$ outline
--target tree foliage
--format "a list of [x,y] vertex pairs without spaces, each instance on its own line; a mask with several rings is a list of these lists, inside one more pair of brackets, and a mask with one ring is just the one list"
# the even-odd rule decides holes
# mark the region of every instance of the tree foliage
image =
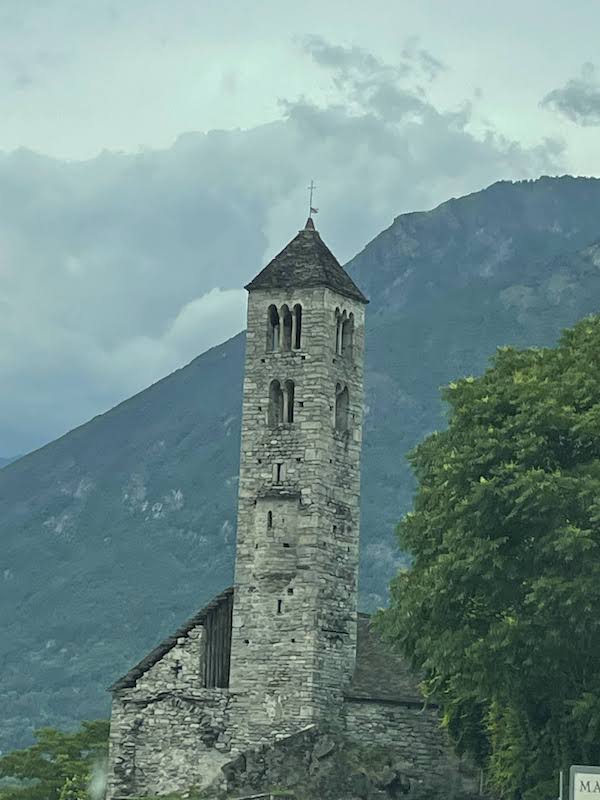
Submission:
[[105,720],[84,721],[79,732],[63,732],[47,727],[35,732],[36,742],[28,748],[11,752],[0,758],[0,778],[12,780],[10,784],[0,790],[0,800],[88,800],[88,788],[94,769],[102,769],[106,762],[108,743],[109,722]]
[[401,547],[411,552],[414,564],[392,580],[390,608],[380,617],[383,628],[425,673],[425,690],[441,702],[446,725],[459,752],[466,752],[485,768],[490,786],[503,797],[547,798],[555,795],[557,770],[573,763],[600,763],[600,317],[587,317],[563,334],[557,348],[518,350],[501,347],[483,377],[459,379],[441,391],[450,408],[448,430],[431,434],[408,455],[419,484],[413,510],[402,519],[398,529]]

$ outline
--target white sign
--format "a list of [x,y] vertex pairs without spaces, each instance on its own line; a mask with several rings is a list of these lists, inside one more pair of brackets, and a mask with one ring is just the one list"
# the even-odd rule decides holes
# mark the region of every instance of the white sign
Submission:
[[573,765],[570,769],[570,800],[600,800],[600,767],[596,766],[591,766]]

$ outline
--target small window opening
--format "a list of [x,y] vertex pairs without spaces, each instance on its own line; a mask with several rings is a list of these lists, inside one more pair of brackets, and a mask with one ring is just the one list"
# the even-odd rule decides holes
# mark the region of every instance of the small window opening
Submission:
[[300,304],[295,304],[293,308],[293,345],[294,349],[301,349],[301,339],[302,317],[302,308]]
[[334,351],[337,355],[340,351],[341,343],[340,344],[341,336],[341,313],[339,308],[335,308],[335,338]]
[[282,599],[278,599],[277,604],[277,614],[281,614],[282,612],[282,605],[283,603]]
[[250,642],[249,639],[245,639],[244,642],[247,646]]
[[178,660],[172,668],[171,668],[175,678],[177,679],[178,678],[180,673],[182,672],[183,668],[180,661]]
[[281,483],[282,479],[283,465],[282,463],[278,463],[276,464],[275,475],[275,481],[277,484]]
[[278,311],[275,305],[271,305],[268,309],[267,318],[268,316],[267,333],[267,350],[272,352],[278,350],[280,345],[280,320]]
[[269,404],[268,419],[270,427],[275,427],[279,425],[283,422],[284,393],[283,392],[279,380],[273,380],[270,385],[269,394]]
[[294,639],[293,637],[291,640],[292,643],[295,643],[296,641],[295,637]]
[[287,590],[287,594],[289,595],[293,595],[294,593],[294,589],[292,588],[288,588]]
[[290,544],[286,542],[283,543],[283,548],[290,548]]
[[344,432],[348,430],[349,395],[348,388],[344,387],[342,388],[341,384],[336,384],[336,391],[335,414],[335,427],[337,431]]
[[284,351],[290,351],[292,347],[292,315],[287,305],[283,305],[281,312],[281,316],[283,329],[282,344],[281,349]]
[[268,529],[272,529],[273,525],[273,514],[271,510],[269,510],[267,516],[267,527]]

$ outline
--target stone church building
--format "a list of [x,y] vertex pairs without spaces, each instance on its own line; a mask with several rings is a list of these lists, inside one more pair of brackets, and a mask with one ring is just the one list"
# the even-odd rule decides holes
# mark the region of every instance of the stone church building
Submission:
[[162,794],[211,783],[234,757],[265,743],[279,740],[320,722],[337,725],[349,739],[393,747],[417,772],[430,773],[451,763],[434,705],[426,705],[418,689],[418,680],[400,658],[390,652],[371,627],[368,615],[357,613],[357,584],[359,560],[360,472],[365,314],[367,300],[327,247],[309,218],[303,230],[245,287],[249,291],[234,586],[223,591],[113,685],[107,800]]

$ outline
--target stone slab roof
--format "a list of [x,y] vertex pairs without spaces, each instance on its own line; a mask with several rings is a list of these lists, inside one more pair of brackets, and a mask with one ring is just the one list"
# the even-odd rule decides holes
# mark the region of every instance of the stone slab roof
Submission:
[[325,244],[309,218],[306,227],[297,234],[288,244],[245,288],[249,291],[256,289],[299,288],[324,286],[332,289],[343,295],[364,303],[369,302]]
[[[366,614],[358,614],[357,658],[355,672],[349,688],[345,693],[346,699],[360,701],[377,701],[405,705],[425,705],[425,700],[418,686],[422,676],[415,673],[406,659],[395,651],[376,632],[371,622],[371,617]],[[430,701],[426,704],[431,708],[438,706]]]
[[135,686],[136,681],[176,645],[178,639],[186,636],[194,628],[203,623],[208,613],[230,597],[234,591],[233,587],[229,587],[217,596],[187,621],[170,636],[164,640],[158,645],[126,674],[109,687],[109,691],[113,692]]

